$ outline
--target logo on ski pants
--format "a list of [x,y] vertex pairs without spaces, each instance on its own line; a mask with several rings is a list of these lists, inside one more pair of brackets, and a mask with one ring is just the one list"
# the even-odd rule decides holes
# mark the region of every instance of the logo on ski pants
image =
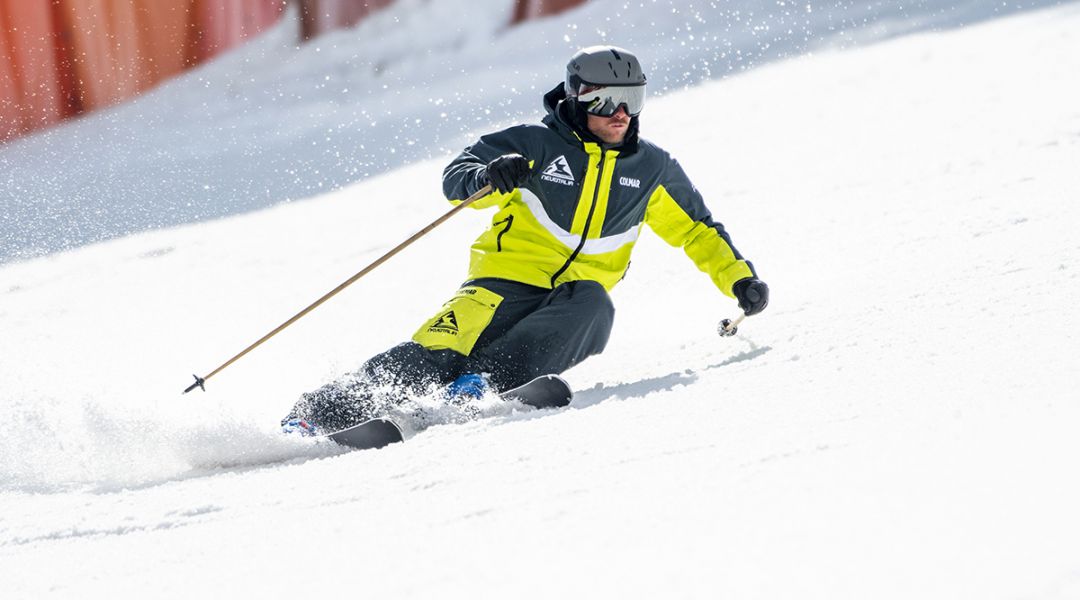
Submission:
[[466,356],[470,354],[478,338],[490,323],[497,309],[503,300],[502,296],[484,288],[475,286],[468,286],[460,289],[446,304],[413,335],[412,340],[430,350],[453,350]]

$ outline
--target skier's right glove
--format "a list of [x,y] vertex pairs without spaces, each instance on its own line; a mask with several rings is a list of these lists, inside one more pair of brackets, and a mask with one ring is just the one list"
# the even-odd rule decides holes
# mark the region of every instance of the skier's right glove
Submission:
[[484,177],[497,192],[507,193],[519,187],[528,177],[530,170],[529,161],[520,154],[513,153],[503,155],[493,160],[486,165]]
[[765,309],[768,303],[769,291],[767,284],[759,279],[751,277],[740,280],[733,285],[732,292],[738,301],[745,314],[748,316],[760,313]]

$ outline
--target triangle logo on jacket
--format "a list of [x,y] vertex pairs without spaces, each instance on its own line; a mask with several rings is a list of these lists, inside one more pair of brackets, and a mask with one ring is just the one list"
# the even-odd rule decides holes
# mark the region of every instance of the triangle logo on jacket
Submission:
[[550,181],[567,185],[572,185],[576,182],[565,155],[560,155],[547,166],[542,173],[541,178]]

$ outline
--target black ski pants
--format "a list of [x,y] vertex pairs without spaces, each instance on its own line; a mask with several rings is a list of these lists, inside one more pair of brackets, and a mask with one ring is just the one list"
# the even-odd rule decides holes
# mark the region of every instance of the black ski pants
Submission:
[[603,351],[608,341],[614,318],[614,307],[604,287],[595,281],[573,281],[548,289],[500,279],[486,278],[466,282],[453,300],[418,332],[416,339],[423,339],[425,331],[456,336],[459,329],[465,334],[467,317],[455,302],[465,293],[488,298],[501,298],[496,307],[482,319],[490,318],[486,325],[473,331],[467,351],[409,341],[371,358],[359,370],[312,392],[304,394],[286,419],[303,418],[326,430],[341,429],[376,416],[388,403],[395,404],[406,395],[420,395],[447,384],[466,373],[486,373],[497,392],[511,389],[543,374],[558,374]]

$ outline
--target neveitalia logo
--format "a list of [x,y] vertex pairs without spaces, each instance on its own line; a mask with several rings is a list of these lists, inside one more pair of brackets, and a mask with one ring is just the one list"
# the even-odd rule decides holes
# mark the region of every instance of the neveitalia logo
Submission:
[[455,313],[451,310],[441,316],[429,327],[428,331],[432,333],[441,333],[453,335],[458,335],[459,329]]
[[547,166],[541,175],[541,179],[548,181],[565,185],[572,185],[576,182],[567,160],[564,155],[560,155]]

